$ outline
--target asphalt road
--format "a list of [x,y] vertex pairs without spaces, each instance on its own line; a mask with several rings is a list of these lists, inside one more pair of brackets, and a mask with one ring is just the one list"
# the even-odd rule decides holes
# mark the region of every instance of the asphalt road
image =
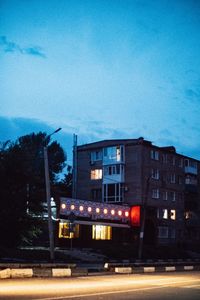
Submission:
[[75,278],[39,279],[34,278],[30,279],[6,279],[0,281],[0,299],[25,300],[33,299],[36,300],[59,300],[70,299],[83,300],[87,299],[92,300],[119,300],[134,299],[171,300],[195,300],[200,299],[200,272],[186,272],[182,273],[174,272],[168,273],[140,274],[122,275],[92,276]]

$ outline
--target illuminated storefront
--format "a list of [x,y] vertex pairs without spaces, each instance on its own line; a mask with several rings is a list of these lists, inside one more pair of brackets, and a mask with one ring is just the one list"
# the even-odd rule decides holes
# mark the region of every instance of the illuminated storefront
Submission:
[[108,241],[124,239],[129,235],[130,229],[134,226],[138,227],[140,224],[140,206],[133,207],[104,203],[89,201],[67,198],[60,198],[60,218],[58,234],[59,239],[67,239],[82,240],[83,243],[87,241]]

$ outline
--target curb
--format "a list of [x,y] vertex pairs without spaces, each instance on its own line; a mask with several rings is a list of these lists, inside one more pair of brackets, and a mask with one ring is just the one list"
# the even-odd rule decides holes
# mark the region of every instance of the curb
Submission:
[[96,273],[95,271],[89,268],[82,267],[78,267],[74,264],[68,264],[70,265],[62,264],[0,264],[0,279],[19,278],[29,278],[38,277],[42,278],[55,277],[76,277],[92,275],[97,275],[130,274],[148,273],[165,272],[173,272],[177,271],[181,272],[186,271],[200,271],[200,262],[188,262],[190,261],[182,262],[184,261],[173,263],[172,261],[168,262],[151,263],[147,264],[132,263],[106,263],[102,269],[95,269]]
[[114,268],[114,272],[120,274],[131,274],[136,273],[136,274],[140,273],[144,273],[167,272],[173,272],[177,271],[181,272],[186,271],[200,271],[200,265],[193,265],[175,266],[169,265],[171,266],[167,266],[141,267],[116,267]]
[[88,274],[88,269],[82,268],[17,268],[19,269],[5,268],[7,269],[0,270],[0,279],[19,278],[29,278],[38,277],[42,278],[46,277],[70,277],[87,276]]

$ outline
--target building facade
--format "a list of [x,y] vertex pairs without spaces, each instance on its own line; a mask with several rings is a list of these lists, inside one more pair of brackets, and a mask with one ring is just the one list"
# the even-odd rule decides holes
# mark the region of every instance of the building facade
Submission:
[[[100,202],[103,208],[108,209],[110,205],[128,207],[130,216],[132,207],[139,207],[145,211],[144,242],[148,244],[167,244],[182,243],[186,237],[195,241],[200,241],[200,228],[199,224],[200,208],[200,161],[177,153],[173,146],[167,147],[159,147],[142,138],[133,139],[105,140],[89,144],[78,146],[74,150],[76,159],[74,173],[74,199],[80,199],[92,202],[96,205]],[[129,240],[136,234],[138,240],[139,229],[136,225],[137,230],[126,236]],[[126,224],[127,226],[131,227],[131,222]],[[132,226],[134,222],[132,219]]]

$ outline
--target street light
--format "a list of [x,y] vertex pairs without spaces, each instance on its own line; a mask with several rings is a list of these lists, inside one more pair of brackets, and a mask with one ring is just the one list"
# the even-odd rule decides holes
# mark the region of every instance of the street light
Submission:
[[49,240],[50,254],[50,258],[52,262],[54,259],[54,240],[53,223],[52,219],[51,202],[50,185],[49,170],[48,155],[47,144],[46,142],[49,137],[61,130],[61,128],[59,128],[52,133],[46,136],[45,140],[45,144],[43,149],[44,153],[44,158],[45,176],[46,195],[47,206],[48,214],[48,226]]

